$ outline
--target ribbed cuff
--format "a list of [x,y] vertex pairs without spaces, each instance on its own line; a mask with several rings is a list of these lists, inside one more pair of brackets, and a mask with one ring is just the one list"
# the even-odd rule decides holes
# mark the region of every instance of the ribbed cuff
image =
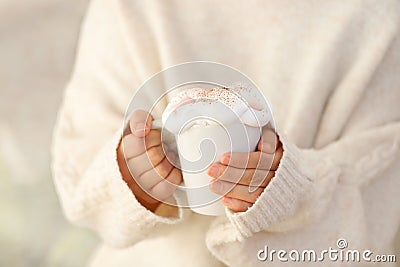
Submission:
[[305,162],[303,153],[295,145],[291,144],[285,140],[284,136],[280,135],[280,140],[283,145],[283,154],[278,168],[270,182],[263,192],[252,206],[245,212],[235,213],[226,208],[226,214],[230,221],[238,232],[240,240],[244,238],[249,237],[258,232],[268,229],[269,226],[284,220],[294,213],[296,209],[301,203],[307,190],[311,190],[313,183],[312,174],[308,166],[309,162]]

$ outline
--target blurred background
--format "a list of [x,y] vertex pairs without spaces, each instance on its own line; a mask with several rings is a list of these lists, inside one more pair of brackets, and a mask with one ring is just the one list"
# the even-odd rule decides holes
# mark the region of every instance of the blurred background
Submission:
[[54,188],[49,167],[51,135],[58,107],[61,101],[63,90],[67,82],[73,65],[80,25],[87,5],[87,0],[64,1],[60,0],[26,0],[22,1],[0,0],[0,211],[0,266],[84,266],[98,241],[93,233],[70,225],[64,218]]

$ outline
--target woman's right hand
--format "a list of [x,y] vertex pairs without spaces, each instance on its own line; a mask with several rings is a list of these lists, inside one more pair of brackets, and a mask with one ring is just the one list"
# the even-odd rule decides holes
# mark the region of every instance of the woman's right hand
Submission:
[[176,156],[172,153],[168,153],[168,158],[164,153],[161,140],[161,135],[160,131],[151,129],[153,119],[151,115],[142,110],[136,110],[132,115],[129,122],[129,126],[120,143],[118,150],[118,162],[122,176],[139,202],[148,209],[154,212],[160,203],[172,195],[176,188],[182,181],[182,174],[180,170],[172,165],[168,159]]

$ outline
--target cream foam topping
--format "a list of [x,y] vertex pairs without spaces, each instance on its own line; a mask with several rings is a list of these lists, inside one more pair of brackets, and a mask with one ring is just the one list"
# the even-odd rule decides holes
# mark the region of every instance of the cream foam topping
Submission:
[[270,121],[271,117],[268,105],[263,97],[251,88],[240,86],[236,86],[231,88],[218,87],[214,88],[193,88],[184,90],[173,96],[163,113],[162,120],[164,127],[171,132],[177,134],[183,127],[186,128],[196,125],[219,124],[226,125],[238,121],[249,126],[258,127],[262,127]]

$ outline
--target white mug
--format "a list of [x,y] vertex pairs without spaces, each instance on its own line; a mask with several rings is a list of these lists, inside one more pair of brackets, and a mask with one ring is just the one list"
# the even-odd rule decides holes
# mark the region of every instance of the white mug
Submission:
[[[191,127],[189,131],[174,135],[174,140],[165,140],[169,143],[176,142],[177,151],[179,155],[180,166],[183,176],[183,184],[177,188],[185,191],[187,196],[188,205],[194,212],[205,215],[217,216],[225,214],[225,210],[221,200],[222,196],[216,194],[210,190],[209,186],[212,179],[207,173],[209,166],[213,163],[219,161],[222,155],[228,152],[248,152],[255,151],[261,135],[261,128],[244,125],[240,122],[236,122],[224,126],[214,125]],[[162,124],[161,120],[154,120],[152,128],[158,129],[162,129]]]

